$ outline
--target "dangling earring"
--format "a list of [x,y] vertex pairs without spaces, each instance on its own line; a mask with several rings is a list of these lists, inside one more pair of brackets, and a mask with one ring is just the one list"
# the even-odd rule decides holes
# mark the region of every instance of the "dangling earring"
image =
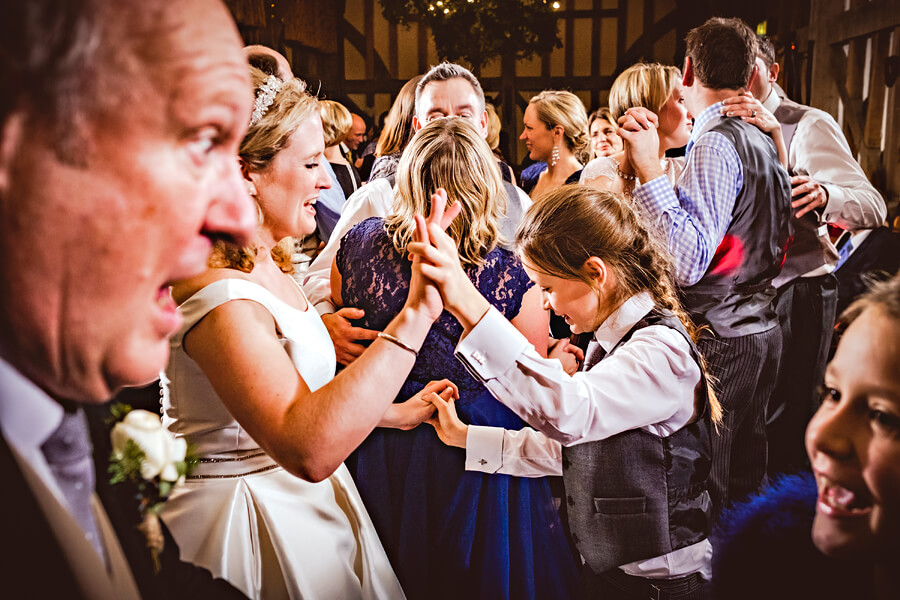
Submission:
[[245,183],[247,191],[250,196],[255,198],[255,197],[257,193],[255,186],[253,182],[245,179]]
[[552,152],[550,164],[551,167],[555,167],[558,162],[560,157],[559,152],[558,145],[554,145]]

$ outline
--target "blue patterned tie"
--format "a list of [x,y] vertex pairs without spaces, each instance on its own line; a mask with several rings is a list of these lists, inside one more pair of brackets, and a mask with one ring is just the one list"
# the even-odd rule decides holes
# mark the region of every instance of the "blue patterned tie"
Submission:
[[95,486],[95,476],[91,445],[84,413],[81,409],[73,412],[66,411],[59,427],[41,446],[41,450],[67,503],[71,514],[85,533],[87,539],[94,547],[101,558],[105,557],[94,518],[92,507],[92,496]]

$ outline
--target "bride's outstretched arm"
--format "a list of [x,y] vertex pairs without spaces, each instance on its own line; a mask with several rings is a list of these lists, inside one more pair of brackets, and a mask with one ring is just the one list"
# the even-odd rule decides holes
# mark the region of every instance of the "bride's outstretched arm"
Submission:
[[[376,426],[400,389],[415,361],[415,353],[444,307],[438,290],[423,278],[415,260],[409,294],[403,309],[383,330],[390,338],[377,338],[363,355],[324,386],[312,391],[300,375],[280,342],[274,320],[266,309],[253,301],[231,301],[213,310],[186,335],[184,342],[187,353],[205,372],[225,406],[256,442],[277,462],[290,472],[309,481],[319,481],[329,476]],[[457,209],[447,215],[446,224],[456,215]]]

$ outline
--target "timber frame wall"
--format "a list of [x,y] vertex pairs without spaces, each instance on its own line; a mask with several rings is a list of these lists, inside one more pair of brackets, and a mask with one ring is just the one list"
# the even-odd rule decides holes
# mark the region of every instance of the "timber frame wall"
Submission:
[[[896,0],[809,0],[801,2],[762,0],[742,9],[726,0],[559,0],[558,25],[562,48],[524,62],[506,56],[489,64],[478,74],[488,97],[497,105],[504,129],[514,141],[521,132],[523,111],[530,96],[544,89],[567,89],[577,94],[591,111],[606,102],[613,79],[625,68],[642,59],[681,66],[686,31],[714,15],[739,16],[753,26],[766,20],[769,32],[783,47],[778,56],[783,68],[780,83],[792,98],[830,112],[838,120],[863,168],[895,211],[900,195],[900,84],[888,86],[886,82],[900,70],[900,3]],[[378,0],[225,0],[235,17],[245,42],[269,45],[287,55],[297,75],[309,81],[311,89],[375,118],[387,109],[404,82],[439,62],[429,30],[422,23],[403,28],[385,22]],[[518,164],[524,157],[524,147],[514,142],[504,149],[511,164]]]

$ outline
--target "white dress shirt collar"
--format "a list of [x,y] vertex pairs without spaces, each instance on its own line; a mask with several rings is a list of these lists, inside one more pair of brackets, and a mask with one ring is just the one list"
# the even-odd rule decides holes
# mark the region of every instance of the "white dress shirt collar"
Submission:
[[781,103],[781,99],[777,93],[774,85],[770,86],[770,91],[766,98],[761,100],[761,104],[768,110],[774,113]]
[[604,321],[594,333],[594,337],[606,352],[612,350],[630,329],[648,314],[655,304],[648,291],[644,291],[629,298]]
[[61,424],[63,416],[63,407],[4,360],[0,359],[0,428],[5,439],[14,447],[39,448]]
[[15,452],[30,465],[43,482],[58,498],[63,504],[67,505],[41,450],[41,446],[58,428],[62,422],[64,412],[63,407],[6,361],[0,358],[0,431],[6,441]]

